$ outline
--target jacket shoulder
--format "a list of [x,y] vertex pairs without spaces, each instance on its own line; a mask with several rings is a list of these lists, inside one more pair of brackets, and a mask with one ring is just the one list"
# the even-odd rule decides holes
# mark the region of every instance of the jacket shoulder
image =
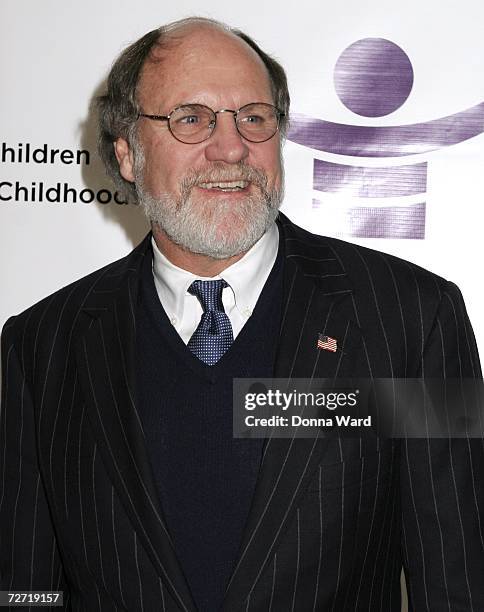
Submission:
[[441,377],[444,360],[447,376],[458,371],[460,376],[469,371],[473,378],[480,371],[477,350],[472,329],[459,288],[453,283],[415,264],[395,256],[338,239],[315,235],[288,222],[283,227],[286,249],[298,261],[300,270],[309,271],[309,276],[323,279],[336,287],[336,279],[346,290],[334,300],[335,309],[353,322],[366,340],[366,348],[373,364],[379,364],[375,371],[385,372],[389,362],[393,364],[392,376],[396,373],[405,376],[418,375],[420,364],[426,363],[425,372],[437,372]]
[[347,275],[355,290],[366,288],[372,285],[376,288],[384,285],[398,283],[402,288],[410,291],[415,290],[417,286],[423,290],[430,288],[434,291],[443,291],[447,285],[453,285],[446,279],[416,264],[393,255],[336,238],[315,234],[292,223],[281,214],[286,243],[297,243],[297,247],[291,246],[290,249],[300,253],[312,254],[316,260],[318,252],[325,249],[328,254],[336,259],[342,272]]

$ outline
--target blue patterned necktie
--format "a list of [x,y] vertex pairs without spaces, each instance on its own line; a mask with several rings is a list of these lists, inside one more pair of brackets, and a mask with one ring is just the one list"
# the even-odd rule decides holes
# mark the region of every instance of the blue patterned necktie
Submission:
[[187,346],[200,360],[209,365],[215,364],[229,348],[233,341],[233,332],[230,320],[224,310],[222,299],[222,290],[229,285],[222,279],[211,281],[195,280],[188,289],[189,293],[197,296],[203,308],[203,313],[199,325],[190,339]]

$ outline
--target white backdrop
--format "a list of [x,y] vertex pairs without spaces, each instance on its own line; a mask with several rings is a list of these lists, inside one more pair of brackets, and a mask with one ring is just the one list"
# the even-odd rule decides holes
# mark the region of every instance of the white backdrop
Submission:
[[[154,0],[85,0],[81,3],[62,0],[2,0],[0,7],[0,72],[2,92],[0,99],[0,284],[1,288],[0,323],[56,289],[127,253],[148,229],[136,206],[74,202],[70,194],[65,202],[38,201],[41,182],[45,190],[60,183],[81,192],[113,189],[96,159],[92,118],[89,114],[89,101],[99,92],[113,59],[125,45],[162,23],[194,14],[214,17],[246,30],[267,50],[279,58],[288,71],[293,112],[338,123],[366,125],[399,125],[423,122],[458,113],[484,101],[484,39],[482,32],[484,9],[481,0],[408,0],[390,4],[385,0],[344,0],[334,3],[300,1],[290,9],[274,0],[229,3],[224,0],[207,0],[201,5],[189,0],[163,4]],[[480,347],[484,346],[484,293],[480,280],[484,185],[484,135],[426,154],[413,156],[397,163],[428,162],[425,239],[373,239],[349,237],[350,240],[409,259],[456,282],[463,292]],[[345,107],[337,96],[333,80],[335,64],[343,50],[357,40],[370,37],[385,38],[399,45],[413,62],[414,86],[406,102],[396,112],[378,119],[361,117]],[[314,209],[312,201],[322,195],[313,191],[313,157],[349,164],[361,165],[361,159],[338,159],[338,155],[317,153],[299,143],[287,142],[285,148],[287,188],[283,210],[296,222],[318,233],[339,234],[333,218],[336,207],[352,201],[344,191]],[[68,150],[48,163],[25,162],[26,147]],[[89,165],[74,163],[77,150],[89,151]],[[15,200],[15,183],[28,188],[27,196],[21,191]],[[396,160],[384,159],[377,165],[390,165]],[[110,195],[104,190],[101,199]]]
[[[205,0],[203,5],[187,0],[163,4],[154,0],[84,0],[80,3],[63,0],[2,0],[0,7],[0,253],[0,323],[60,287],[129,252],[149,228],[135,206],[74,202],[68,193],[67,202],[40,201],[40,184],[45,190],[59,183],[80,192],[113,189],[96,159],[93,122],[88,110],[91,98],[101,90],[111,62],[124,46],[159,24],[194,14],[214,17],[247,31],[267,50],[279,58],[288,71],[293,112],[345,125],[386,126],[426,122],[463,111],[484,101],[484,6],[481,0],[402,0],[398,3],[385,0],[343,0],[333,3],[301,0],[291,8],[277,0],[230,2],[223,0]],[[368,239],[349,237],[356,242],[404,257],[455,281],[462,289],[480,347],[484,347],[484,292],[481,279],[484,208],[484,135],[478,135],[471,139],[427,154],[415,155],[397,163],[427,163],[426,218],[425,239]],[[391,115],[372,119],[357,115],[343,105],[334,89],[334,67],[342,51],[357,40],[373,37],[389,39],[406,51],[414,69],[414,85],[408,100]],[[361,166],[362,160],[322,154],[289,141],[285,147],[287,187],[283,210],[296,222],[318,233],[338,234],[337,209],[356,202],[344,190],[335,197],[324,197],[313,191],[313,158]],[[62,158],[58,152],[53,163],[26,162],[26,151],[42,148],[66,150]],[[89,165],[74,163],[77,150],[89,151]],[[30,192],[15,198],[16,182]],[[391,166],[396,160],[380,159],[377,165]],[[320,208],[312,207],[314,197],[322,201]],[[376,161],[365,160],[369,168]],[[101,200],[110,194],[102,191]]]

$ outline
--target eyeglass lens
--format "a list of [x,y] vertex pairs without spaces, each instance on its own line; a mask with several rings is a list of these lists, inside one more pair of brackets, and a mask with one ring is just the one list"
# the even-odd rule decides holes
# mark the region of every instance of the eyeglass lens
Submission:
[[[174,137],[183,142],[188,143],[197,143],[209,138],[216,124],[216,112],[203,105],[194,104],[179,107],[170,113],[169,127]],[[261,103],[245,105],[236,114],[236,125],[239,132],[245,139],[254,142],[262,142],[272,137],[278,129],[278,112],[272,105]]]

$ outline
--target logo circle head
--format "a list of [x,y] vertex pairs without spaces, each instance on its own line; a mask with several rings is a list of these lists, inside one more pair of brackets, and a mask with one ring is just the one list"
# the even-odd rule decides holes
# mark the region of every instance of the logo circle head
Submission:
[[412,89],[414,77],[412,65],[406,53],[397,44],[382,38],[366,38],[357,41],[348,46],[341,54],[336,63],[334,71],[334,81],[337,94],[344,105],[356,114],[366,117],[381,117],[389,114],[400,108],[407,99]]

